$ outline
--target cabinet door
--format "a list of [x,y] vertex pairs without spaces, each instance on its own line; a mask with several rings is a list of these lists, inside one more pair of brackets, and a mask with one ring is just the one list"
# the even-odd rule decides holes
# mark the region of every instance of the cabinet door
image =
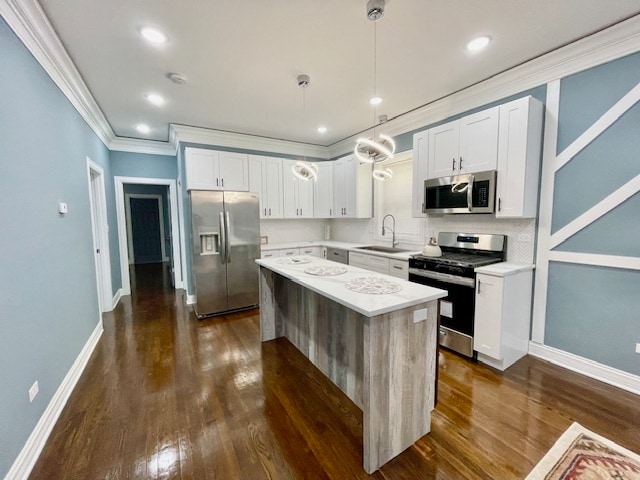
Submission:
[[496,218],[535,218],[537,211],[537,203],[542,127],[543,108],[541,103],[531,97],[526,97],[500,106],[497,178],[496,211]]
[[428,145],[429,131],[423,131],[413,135],[413,181],[412,204],[412,217],[424,217],[427,215],[423,213],[424,197],[424,182],[428,177]]
[[220,188],[224,190],[239,191],[249,191],[248,178],[248,161],[247,154],[228,152],[219,152],[219,172]]
[[210,190],[215,190],[220,188],[216,183],[218,173],[217,171],[219,152],[211,150],[202,149],[186,148],[185,152],[186,186],[187,190],[193,189]]
[[267,209],[268,201],[266,197],[266,193],[263,188],[265,171],[264,166],[264,157],[252,155],[249,155],[248,159],[249,175],[249,191],[252,192],[257,193],[259,197],[260,211],[260,218],[268,218],[268,211]]
[[474,350],[498,360],[502,360],[501,341],[502,343],[503,286],[504,278],[487,275],[477,274],[474,338]]
[[298,218],[313,218],[314,214],[314,205],[313,201],[315,181],[311,180],[304,180],[296,179],[297,187],[297,203],[299,210]]
[[267,216],[269,218],[283,218],[283,199],[282,184],[283,180],[282,169],[282,159],[265,157],[264,164],[263,189],[266,200],[265,205]]
[[459,122],[455,121],[430,129],[428,139],[428,172],[429,178],[436,178],[446,176],[450,176],[458,173],[459,141]]
[[359,161],[354,155],[344,158],[344,180],[345,184],[344,195],[344,199],[345,217],[357,217],[358,191],[358,171]]
[[318,179],[314,187],[314,217],[319,218],[331,218],[333,214],[333,184],[334,180],[333,175],[333,162],[319,162],[315,164],[318,168]]
[[499,107],[495,107],[464,117],[460,121],[460,153],[458,161],[458,169],[459,173],[471,173],[488,170],[495,170],[497,166]]
[[296,218],[298,215],[297,195],[296,191],[297,187],[296,178],[292,172],[291,168],[296,162],[294,161],[286,160],[282,162],[282,180],[283,202],[283,218]]
[[333,186],[334,198],[334,206],[333,217],[342,217],[345,215],[346,207],[346,200],[345,187],[346,183],[345,178],[345,159],[339,159],[334,162],[334,182]]

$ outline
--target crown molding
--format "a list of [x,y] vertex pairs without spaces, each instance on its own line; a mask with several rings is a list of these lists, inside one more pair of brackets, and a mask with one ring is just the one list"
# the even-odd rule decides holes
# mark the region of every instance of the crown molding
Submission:
[[283,154],[297,155],[325,159],[329,158],[327,147],[291,141],[251,135],[175,124],[170,124],[170,144],[177,150],[179,143],[192,143],[260,151]]
[[135,153],[140,153],[156,155],[161,155],[176,156],[176,150],[171,143],[149,140],[144,140],[121,137],[116,137],[108,145],[109,150],[114,151],[121,151]]
[[[356,139],[360,134],[355,134],[327,147],[245,134],[171,124],[169,143],[117,137],[68,54],[37,0],[0,0],[0,14],[103,143],[111,150],[167,155],[174,155],[180,142],[187,142],[319,158],[334,158],[351,152]],[[384,124],[385,133],[394,136],[422,128],[447,118],[607,62],[640,51],[640,14],[613,26],[546,54],[429,104],[393,118]]]
[[37,1],[33,0],[0,0],[0,13],[10,27],[47,73],[102,142],[108,147],[115,135],[107,120],[58,37],[47,17]]
[[[545,84],[551,81],[556,80],[625,56],[640,51],[640,14],[620,23],[529,61],[446,97],[385,122],[383,128],[386,135],[394,136],[424,127],[447,118]],[[356,134],[329,146],[329,159],[351,151],[357,137],[363,134]]]

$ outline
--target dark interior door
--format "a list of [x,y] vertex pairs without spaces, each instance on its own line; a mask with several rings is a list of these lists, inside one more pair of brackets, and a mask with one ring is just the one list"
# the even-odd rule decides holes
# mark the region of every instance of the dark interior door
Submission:
[[131,222],[132,239],[134,258],[134,263],[150,263],[163,262],[162,254],[161,239],[158,202],[156,199],[148,198],[132,198],[130,200]]

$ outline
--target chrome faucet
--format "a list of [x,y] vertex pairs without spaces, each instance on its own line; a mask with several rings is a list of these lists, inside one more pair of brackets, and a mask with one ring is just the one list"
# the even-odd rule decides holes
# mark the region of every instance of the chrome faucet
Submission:
[[385,233],[385,221],[387,217],[391,217],[393,221],[393,228],[386,227],[386,230],[387,229],[391,230],[392,234],[392,246],[394,249],[399,242],[396,242],[395,235],[395,231],[396,225],[395,218],[392,214],[388,214],[383,217],[382,224],[382,234],[384,237]]

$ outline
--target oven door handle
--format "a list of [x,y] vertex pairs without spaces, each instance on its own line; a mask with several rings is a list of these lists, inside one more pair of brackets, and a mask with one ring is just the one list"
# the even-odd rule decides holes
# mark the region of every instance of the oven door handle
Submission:
[[428,271],[423,270],[414,268],[409,268],[408,273],[416,275],[422,277],[440,281],[442,282],[455,284],[471,288],[475,288],[475,279],[436,272]]

